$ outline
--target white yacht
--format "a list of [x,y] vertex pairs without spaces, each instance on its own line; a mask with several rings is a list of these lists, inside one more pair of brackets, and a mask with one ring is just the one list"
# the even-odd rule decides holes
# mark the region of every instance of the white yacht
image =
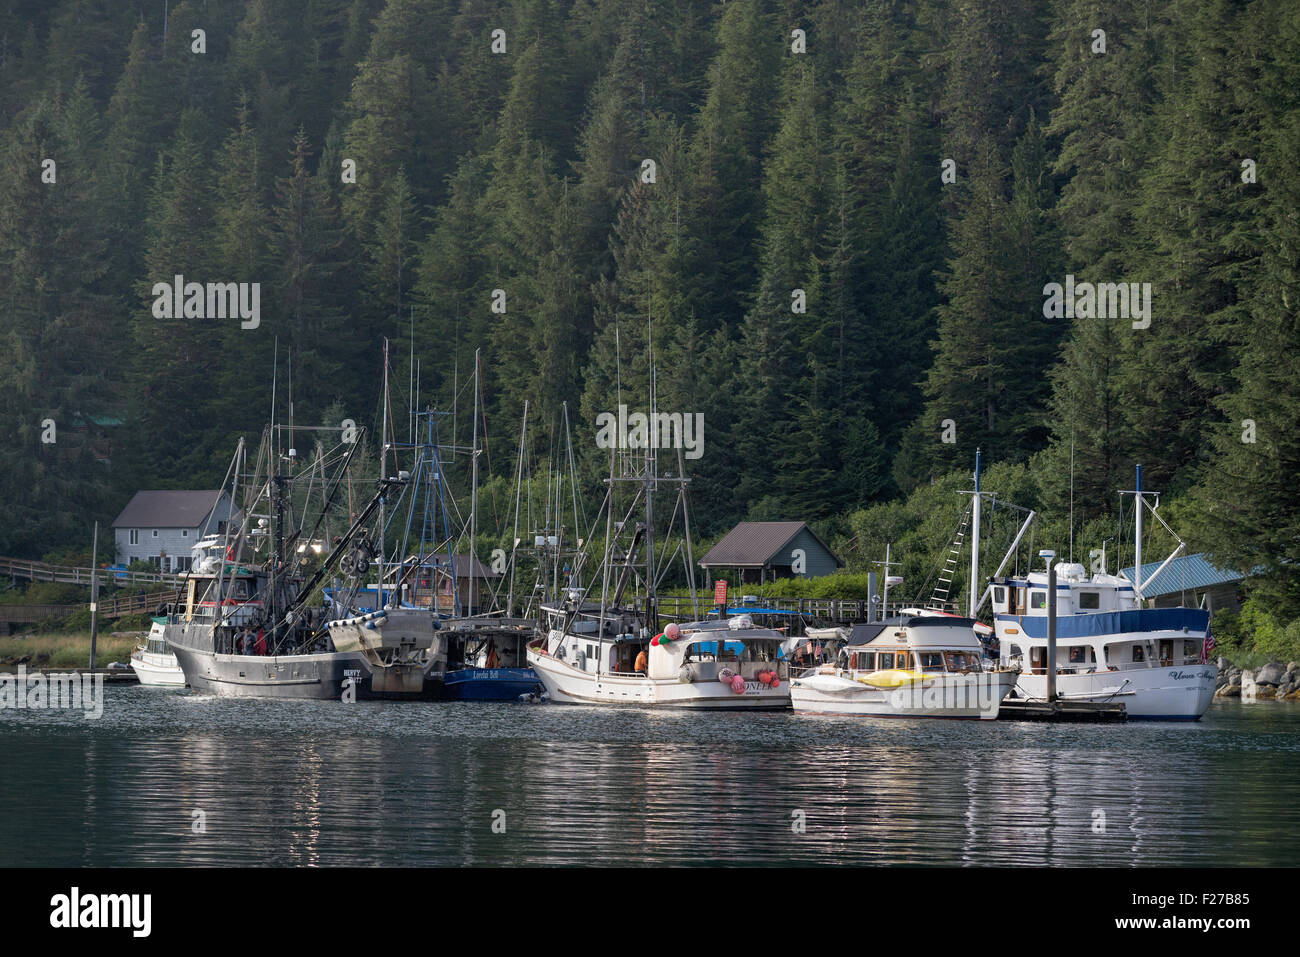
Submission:
[[142,685],[173,687],[185,687],[186,680],[180,664],[168,645],[165,634],[165,619],[155,619],[147,636],[131,655],[131,665]]
[[853,626],[835,663],[809,669],[791,681],[792,707],[799,712],[890,717],[966,718],[996,719],[1001,702],[1014,687],[1019,670],[1013,666],[999,666],[984,662],[983,647],[974,630],[975,620],[952,616],[917,613]]
[[[1063,563],[1056,566],[1056,689],[1058,700],[1122,703],[1131,719],[1198,720],[1209,707],[1215,692],[1217,667],[1209,661],[1209,611],[1197,608],[1145,608],[1142,589],[1150,585],[1186,546],[1181,542],[1154,574],[1142,581],[1142,520],[1144,507],[1160,519],[1142,491],[1139,465],[1135,492],[1136,510],[1136,581],[1100,570],[1090,576],[1082,564]],[[1048,643],[1048,573],[1032,572],[1023,577],[993,578],[989,588],[1003,665],[1022,664],[1016,696],[1041,700],[1047,695]]]
[[[1209,631],[1209,612],[1199,608],[1142,608],[1133,582],[1124,577],[1101,573],[1088,575],[1083,565],[1067,563],[1057,566],[1056,685],[1059,700],[1123,703],[1130,718],[1196,720],[1208,709],[1215,691],[1217,666],[1207,661],[1206,641]],[[995,579],[990,589],[1002,664],[1022,664],[1016,695],[1029,699],[1043,699],[1047,692],[1047,573],[1034,572],[1022,578]]]

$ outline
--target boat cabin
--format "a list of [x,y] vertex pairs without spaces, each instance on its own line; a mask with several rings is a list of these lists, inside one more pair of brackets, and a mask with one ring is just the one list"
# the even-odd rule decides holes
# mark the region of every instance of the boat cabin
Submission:
[[839,655],[838,667],[856,675],[891,670],[925,673],[965,673],[984,670],[983,647],[974,630],[974,620],[947,616],[901,616],[881,621],[855,625]]
[[[1088,576],[1082,564],[1063,563],[1057,566],[1057,673],[1066,675],[1202,664],[1204,657],[1204,636],[1208,623],[1208,612],[1183,608],[1145,609],[1139,606],[1132,583],[1126,577],[1103,574]],[[1021,665],[1027,674],[1047,673],[1047,572],[1034,572],[1022,578],[995,579],[991,584],[991,596],[1002,662]]]

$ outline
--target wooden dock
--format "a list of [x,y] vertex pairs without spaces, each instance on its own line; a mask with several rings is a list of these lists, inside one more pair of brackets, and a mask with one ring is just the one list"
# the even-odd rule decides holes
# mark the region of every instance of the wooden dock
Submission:
[[[73,667],[67,668],[45,667],[31,670],[25,667],[22,676],[29,681],[49,676],[84,675],[102,675],[105,684],[135,684],[139,682],[138,676],[132,668],[117,669]],[[16,678],[20,675],[16,669],[4,668],[0,670],[0,676]]]
[[1126,707],[1120,703],[1102,703],[1079,701],[1049,701],[1017,699],[1003,699],[999,707],[998,720],[1039,721],[1065,723],[1104,723],[1125,722],[1127,718]]

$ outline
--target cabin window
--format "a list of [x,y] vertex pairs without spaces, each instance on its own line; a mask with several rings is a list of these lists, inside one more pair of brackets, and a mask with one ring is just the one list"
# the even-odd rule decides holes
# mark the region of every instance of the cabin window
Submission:
[[1033,609],[1041,609],[1046,607],[1046,591],[1035,590],[1030,592],[1030,607]]
[[949,670],[956,672],[972,670],[972,664],[970,660],[970,656],[963,652],[948,652],[946,656]]
[[907,670],[910,666],[910,657],[907,653],[901,652],[895,653],[895,668],[902,670]]
[[1100,603],[1100,597],[1098,592],[1080,592],[1078,595],[1078,606],[1080,609],[1093,610],[1099,609]]
[[1171,639],[1161,639],[1158,647],[1160,661],[1162,666],[1167,667],[1172,666],[1173,650],[1173,643]]
[[880,652],[877,657],[877,667],[880,671],[894,668],[894,657],[892,653]]
[[1005,603],[1006,599],[1006,588],[1002,586],[998,586],[993,588],[993,600],[995,604],[1001,605]]
[[1023,655],[1023,650],[1016,644],[1009,644],[1008,657],[1011,658],[1016,658]]
[[1068,659],[1070,664],[1081,664],[1085,662],[1085,649],[1081,646],[1073,646],[1068,648]]
[[1135,662],[1141,662],[1145,661],[1145,655],[1144,648],[1140,645],[1134,645],[1132,649],[1132,660]]
[[933,652],[929,653],[920,653],[921,670],[924,672],[940,672],[944,671],[944,661],[942,653]]
[[853,666],[855,670],[874,670],[875,666],[874,662],[875,654],[871,652],[860,652],[855,655],[855,665]]
[[1199,643],[1193,640],[1185,640],[1183,646],[1184,664],[1190,664],[1199,663],[1200,659],[1200,654]]

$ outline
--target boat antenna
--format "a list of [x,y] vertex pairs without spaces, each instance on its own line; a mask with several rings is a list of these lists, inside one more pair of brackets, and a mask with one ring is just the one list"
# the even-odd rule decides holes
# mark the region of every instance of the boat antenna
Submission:
[[1075,444],[1073,428],[1071,433],[1070,460],[1070,498],[1069,521],[1069,561],[1073,564],[1074,530],[1074,491],[1075,469]]

